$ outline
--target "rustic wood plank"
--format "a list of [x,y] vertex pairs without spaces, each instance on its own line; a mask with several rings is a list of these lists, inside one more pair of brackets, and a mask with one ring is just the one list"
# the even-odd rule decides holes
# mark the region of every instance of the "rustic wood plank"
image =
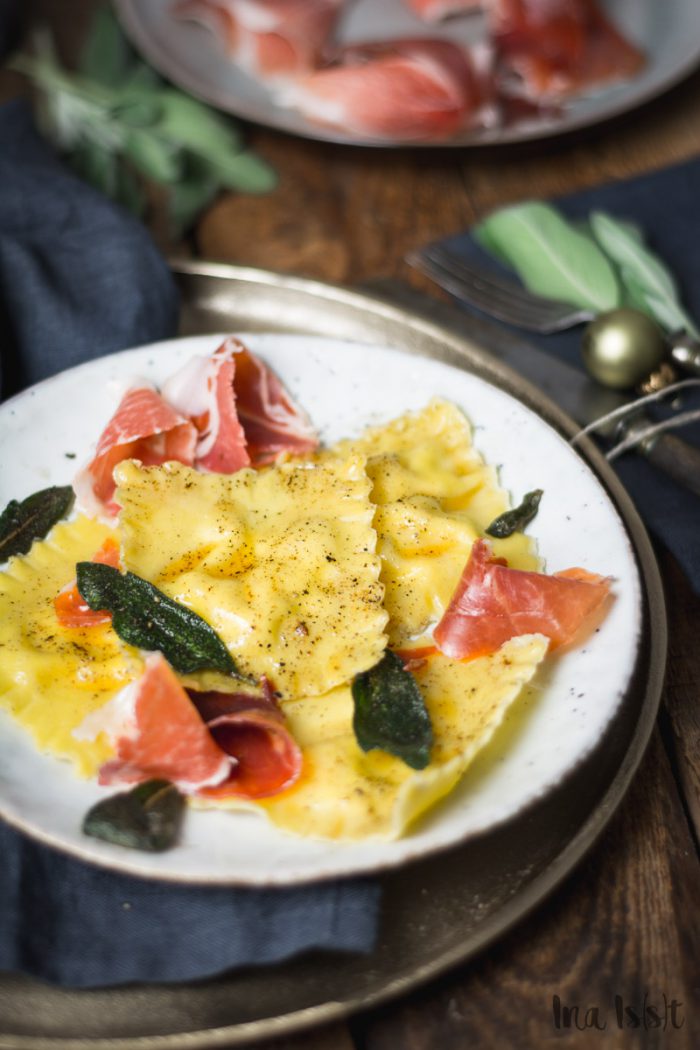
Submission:
[[[692,1050],[700,1034],[698,1010],[700,921],[697,906],[698,862],[663,745],[657,735],[623,807],[595,850],[557,893],[530,918],[483,956],[417,995],[364,1020],[355,1030],[362,1050],[455,1050],[503,1047],[536,1048],[558,1045],[563,1037],[574,1050],[599,1048],[604,1033],[617,1050],[658,1046],[663,1031],[649,1009],[646,1027],[633,1028],[628,1006],[639,1016],[647,1004],[666,1019],[668,1045],[677,1050]],[[563,1007],[578,1007],[578,1015],[570,1014],[571,1028],[566,1028]],[[575,1028],[576,1016],[579,1024],[606,1024],[605,1031]],[[555,1027],[554,996],[560,996],[560,1028]],[[618,1027],[619,1008],[623,1027]]]
[[275,192],[258,198],[223,195],[202,220],[197,233],[197,247],[202,257],[281,270],[334,281],[354,282],[381,275],[410,272],[402,260],[410,249],[473,223],[474,216],[454,154],[435,151],[371,151],[298,141],[272,132],[258,132],[252,143],[278,170],[280,182]]
[[669,615],[670,648],[665,695],[665,710],[667,717],[661,722],[665,738],[695,832],[696,844],[700,841],[700,661],[697,656],[697,626],[700,621],[700,597],[693,593],[678,565],[669,557],[663,561],[667,567],[664,575]]

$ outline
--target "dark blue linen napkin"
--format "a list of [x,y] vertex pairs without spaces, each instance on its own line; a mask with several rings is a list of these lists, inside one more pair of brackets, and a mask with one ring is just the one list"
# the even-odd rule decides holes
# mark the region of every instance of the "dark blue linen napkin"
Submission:
[[[134,982],[183,981],[206,977],[234,967],[277,962],[308,949],[368,952],[373,948],[380,900],[380,884],[364,879],[272,890],[187,887],[118,875],[89,865],[33,842],[0,821],[0,969],[27,973],[65,986],[92,987]],[[178,301],[170,273],[143,226],[64,169],[34,129],[25,105],[14,101],[0,108],[0,316],[9,337],[2,338],[2,395],[90,358],[176,334]]]
[[[593,209],[608,211],[617,218],[632,220],[641,227],[649,244],[669,265],[678,281],[685,307],[700,324],[700,158],[636,178],[608,184],[554,200],[553,204],[571,219],[585,219]],[[649,529],[675,555],[695,590],[700,592],[700,501],[636,454],[630,453],[613,464]],[[580,348],[581,327],[545,337],[519,332],[521,337],[583,370]],[[475,242],[469,231],[445,239],[440,243],[473,263],[501,272],[506,270]],[[700,425],[676,431],[677,435],[700,446]]]
[[139,222],[66,170],[46,143],[36,134],[27,105],[19,99],[0,106],[0,318],[8,336],[2,340],[0,383],[3,397],[64,369],[120,349],[169,337],[176,331],[178,308],[176,289],[165,263]]
[[380,884],[364,879],[282,889],[208,888],[182,886],[120,875],[88,864],[40,845],[0,822],[0,970],[26,973],[63,986],[84,988],[138,982],[181,982],[204,978],[241,966],[276,963],[309,949],[368,952],[375,942]]

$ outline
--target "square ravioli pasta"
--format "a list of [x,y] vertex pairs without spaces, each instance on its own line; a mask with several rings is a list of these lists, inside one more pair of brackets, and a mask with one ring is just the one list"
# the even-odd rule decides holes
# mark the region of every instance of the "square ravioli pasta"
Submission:
[[240,671],[257,678],[265,675],[284,698],[320,695],[376,664],[386,647],[384,597],[372,520],[373,512],[364,455],[353,453],[319,462],[295,460],[257,471],[245,468],[232,475],[203,474],[176,463],[149,468],[129,460],[115,469],[124,567],[148,580],[170,597],[194,610],[214,628],[233,654]]
[[[405,648],[432,644],[432,629],[444,614],[474,542],[491,522],[511,506],[506,491],[499,485],[496,470],[484,460],[472,444],[470,423],[456,405],[435,397],[422,411],[404,414],[382,425],[366,429],[358,438],[344,440],[321,455],[367,455],[367,473],[372,482],[370,498],[376,508],[373,522],[378,538],[377,548],[382,562],[381,580],[385,588],[384,604],[390,619],[387,628],[390,646]],[[496,557],[505,557],[513,568],[536,570],[541,567],[533,540],[519,531],[506,539],[491,541]]]

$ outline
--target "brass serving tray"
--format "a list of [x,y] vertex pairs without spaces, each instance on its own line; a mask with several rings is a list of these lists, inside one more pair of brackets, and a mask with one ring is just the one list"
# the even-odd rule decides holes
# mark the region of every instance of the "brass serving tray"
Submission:
[[[0,975],[0,1048],[142,1050],[237,1046],[330,1021],[398,996],[479,952],[543,900],[590,848],[620,802],[641,759],[652,730],[661,693],[666,650],[666,623],[661,582],[649,540],[629,497],[595,447],[588,443],[582,451],[619,509],[636,552],[644,589],[644,637],[632,682],[614,720],[595,752],[550,794],[503,826],[448,852],[383,875],[384,899],[378,946],[371,956],[313,953],[280,965],[244,969],[219,978],[186,985],[136,985],[104,990],[65,990],[15,975]],[[429,316],[403,306],[382,297],[267,272],[215,264],[173,263],[183,296],[182,334],[235,330],[259,330],[322,334],[394,347],[464,367],[491,381],[532,407],[561,432],[571,436],[576,426],[547,399],[483,348],[483,342],[497,348],[501,331],[436,305]]]

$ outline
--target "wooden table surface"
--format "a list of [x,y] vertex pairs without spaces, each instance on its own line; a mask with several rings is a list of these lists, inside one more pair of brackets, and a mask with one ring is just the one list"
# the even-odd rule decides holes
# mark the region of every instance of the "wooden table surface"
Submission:
[[[658,549],[670,613],[670,659],[662,709],[648,752],[625,800],[602,838],[575,872],[538,910],[482,955],[412,995],[338,1025],[261,1045],[272,1050],[445,1050],[550,1047],[564,1042],[571,1049],[658,1047],[688,1050],[700,1045],[700,869],[698,853],[700,826],[700,603],[668,552]],[[552,196],[671,164],[700,153],[700,73],[659,100],[630,115],[577,138],[499,150],[364,150],[303,141],[263,129],[250,128],[250,140],[279,172],[279,187],[260,199],[226,194],[209,209],[196,230],[196,252],[204,257],[349,283],[398,276],[435,295],[440,293],[401,262],[406,251],[431,239],[465,228],[495,206],[531,196]],[[556,1028],[553,1005],[555,995],[564,1006],[579,1006],[578,1027]],[[65,9],[86,10],[88,2],[41,5],[62,11],[56,25],[64,36],[73,30]],[[620,1028],[616,1007],[627,1008]]]

